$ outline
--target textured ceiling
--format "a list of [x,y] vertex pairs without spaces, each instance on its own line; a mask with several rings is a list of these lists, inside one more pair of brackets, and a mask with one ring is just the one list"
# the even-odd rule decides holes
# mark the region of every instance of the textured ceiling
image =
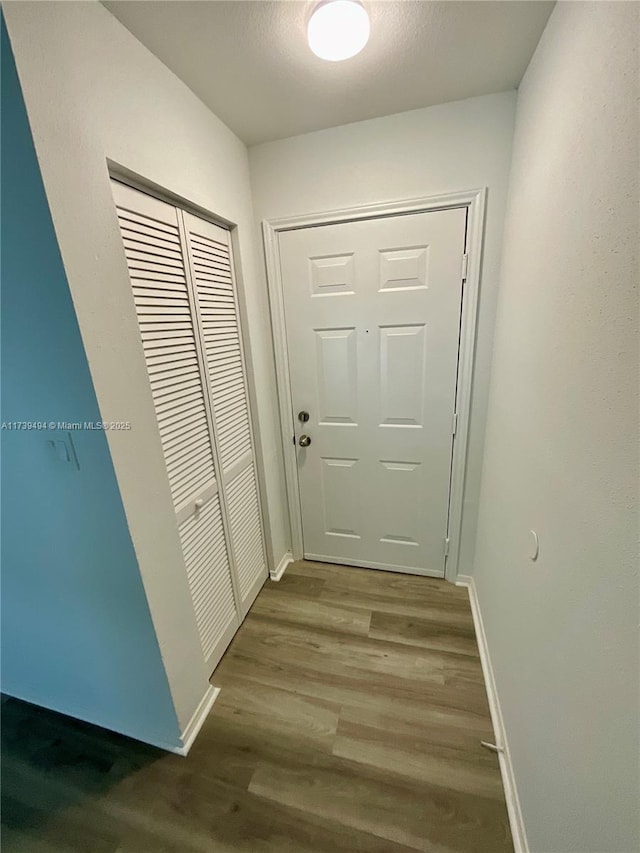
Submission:
[[144,44],[179,77],[248,145],[444,102],[511,89],[518,86],[554,3],[519,0],[455,2],[424,0],[387,0],[383,2],[364,2],[371,19],[371,39],[361,54],[345,62],[328,63],[311,54],[306,41],[306,23],[315,3],[304,0],[162,0],[105,0],[104,5]]

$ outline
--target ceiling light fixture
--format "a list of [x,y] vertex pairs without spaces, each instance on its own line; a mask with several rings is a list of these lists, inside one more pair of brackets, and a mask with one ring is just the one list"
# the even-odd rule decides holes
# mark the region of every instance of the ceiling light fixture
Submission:
[[316,6],[308,23],[308,40],[311,50],[320,58],[330,61],[341,61],[352,57],[359,53],[368,42],[370,31],[369,17],[361,3],[356,0],[326,0]]

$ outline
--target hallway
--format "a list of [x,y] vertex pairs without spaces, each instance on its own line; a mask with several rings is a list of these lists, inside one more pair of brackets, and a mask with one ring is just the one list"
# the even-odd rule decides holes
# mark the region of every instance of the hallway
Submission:
[[79,722],[10,699],[3,714],[3,847],[8,853],[62,851],[121,853],[300,851],[390,853],[409,850],[501,853],[512,849],[497,757],[481,748],[480,740],[493,738],[467,592],[442,581],[317,563],[295,563],[279,583],[267,582],[214,675],[214,683],[223,688],[187,760]]

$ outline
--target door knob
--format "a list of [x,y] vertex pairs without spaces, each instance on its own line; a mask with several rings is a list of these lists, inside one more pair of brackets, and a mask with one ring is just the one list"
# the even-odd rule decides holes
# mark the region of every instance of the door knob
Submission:
[[300,446],[305,448],[309,446],[311,443],[311,437],[307,435],[303,434],[304,435],[301,435],[298,442]]
[[194,503],[195,510],[198,511],[202,508],[204,504],[204,500],[202,499],[196,499]]

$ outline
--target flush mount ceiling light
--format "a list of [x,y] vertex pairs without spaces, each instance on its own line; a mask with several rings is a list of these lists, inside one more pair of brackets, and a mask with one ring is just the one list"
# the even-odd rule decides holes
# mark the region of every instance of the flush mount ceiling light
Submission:
[[330,61],[340,61],[353,57],[365,47],[369,38],[370,31],[369,16],[359,0],[326,0],[316,6],[309,21],[308,28],[308,40],[311,50],[320,58]]

